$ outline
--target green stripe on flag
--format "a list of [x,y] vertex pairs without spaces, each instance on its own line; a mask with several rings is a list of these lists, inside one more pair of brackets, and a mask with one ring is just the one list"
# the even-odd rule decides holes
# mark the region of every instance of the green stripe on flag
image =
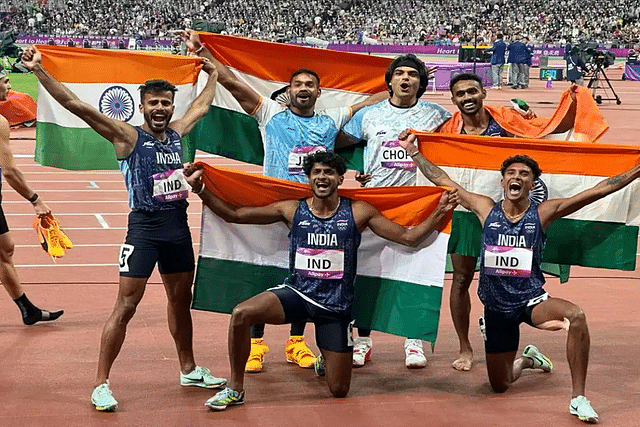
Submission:
[[69,128],[46,122],[36,122],[36,143],[34,160],[44,166],[51,166],[71,170],[108,170],[119,169],[113,145],[90,128]]
[[553,221],[547,232],[547,242],[543,259],[552,262],[598,268],[604,268],[631,271],[635,270],[636,262],[636,251],[638,235],[638,226],[634,226],[610,222],[578,220],[563,218]]
[[193,160],[187,146],[195,146],[196,149],[248,163],[259,165],[263,165],[264,151],[261,136],[257,121],[249,115],[220,107],[211,106],[205,116],[183,139],[185,155],[185,160]]
[[358,276],[356,283],[356,296],[353,307],[353,314],[356,321],[355,326],[378,330],[404,337],[420,339],[434,343],[437,335],[443,288],[434,286],[427,286],[404,282],[372,277]]
[[[631,271],[635,269],[636,261],[636,248],[638,236],[638,226],[632,226],[618,223],[561,218],[554,221],[547,231],[547,242],[545,248],[542,267],[544,272],[560,277],[562,283],[568,279],[570,265],[577,265],[595,268],[604,268]],[[455,210],[454,214],[449,248],[458,253],[469,256],[479,256],[478,251],[481,245],[482,231],[481,224],[474,213]],[[448,262],[447,271],[452,271]]]
[[[356,297],[354,302],[353,313],[357,320],[356,325],[402,336],[435,342],[437,332],[442,294],[442,288],[371,277],[358,276],[356,283]],[[195,282],[192,308],[201,310],[228,313],[239,303],[269,288],[282,284],[288,273],[286,269],[258,265],[242,262],[200,257]]]
[[230,313],[237,304],[269,288],[283,284],[289,270],[277,267],[257,265],[244,262],[200,257],[198,262],[192,306],[195,309],[226,313]]

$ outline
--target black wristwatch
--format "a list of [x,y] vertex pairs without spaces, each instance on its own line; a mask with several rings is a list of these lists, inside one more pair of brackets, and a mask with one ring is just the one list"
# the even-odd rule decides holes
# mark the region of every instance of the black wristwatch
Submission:
[[35,193],[28,199],[29,202],[33,204],[37,201],[39,197],[37,193],[33,192]]

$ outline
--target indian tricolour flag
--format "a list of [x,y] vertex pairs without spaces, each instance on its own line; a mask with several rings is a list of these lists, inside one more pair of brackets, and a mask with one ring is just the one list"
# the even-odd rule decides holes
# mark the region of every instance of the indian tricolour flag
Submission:
[[[387,58],[269,42],[208,33],[199,33],[201,40],[219,61],[230,68],[240,80],[246,83],[264,98],[270,98],[273,93],[289,84],[291,73],[302,68],[312,69],[320,76],[322,92],[317,101],[316,110],[349,106],[361,101],[369,95],[386,90],[384,74],[392,59]],[[249,163],[262,164],[264,153],[260,131],[256,120],[244,112],[233,96],[219,84],[209,113],[191,133],[198,149]],[[351,169],[362,169],[362,151],[354,154],[352,149],[343,155]]]
[[[498,138],[478,136],[418,133],[421,151],[430,161],[444,169],[454,181],[470,191],[486,195],[497,201],[503,199],[503,191],[500,185],[500,167],[505,158],[518,154],[526,154],[538,162],[542,170],[541,180],[543,184],[534,189],[534,197],[540,200],[546,198],[565,198],[592,187],[608,177],[622,173],[640,162],[640,147],[608,144],[598,144],[514,138]],[[636,180],[623,189],[589,205],[566,217],[554,221],[547,231],[547,242],[543,258],[545,262],[625,270],[635,270],[640,212],[640,182]],[[457,210],[454,215],[463,227],[480,226],[475,215],[467,211]]]
[[[153,79],[165,79],[177,86],[174,119],[182,117],[197,94],[197,78],[201,67],[197,58],[164,54],[75,48],[52,46],[39,46],[42,56],[42,62],[52,76],[61,82],[82,100],[109,117],[135,125],[142,125],[144,121],[138,107],[140,103],[138,87],[146,81]],[[91,129],[88,124],[61,106],[41,85],[38,97],[35,160],[42,165],[59,167],[67,169],[118,169],[114,150],[111,143]],[[185,157],[189,159],[194,149],[185,152]],[[184,144],[182,149],[189,148],[188,144]]]
[[[367,229],[362,234],[362,240],[358,254],[358,273],[353,313],[357,325],[403,336],[435,341],[438,325],[446,258],[446,251],[451,224],[450,214],[435,232],[416,248],[409,248],[380,238]],[[204,206],[202,215],[201,245],[195,284],[193,307],[199,309],[230,313],[235,305],[268,288],[282,284],[288,273],[288,228],[282,223],[262,225],[228,224]],[[208,188],[221,197],[237,206],[262,206],[279,200],[298,199],[312,195],[307,185],[205,165],[205,182]],[[416,226],[436,208],[443,191],[440,187],[402,187],[340,190],[340,196],[367,201],[375,206],[388,218],[402,225]]]

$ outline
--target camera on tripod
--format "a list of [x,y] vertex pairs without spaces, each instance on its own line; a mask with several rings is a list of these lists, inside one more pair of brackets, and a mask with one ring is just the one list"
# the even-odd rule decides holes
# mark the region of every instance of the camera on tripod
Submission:
[[599,68],[606,68],[615,63],[615,55],[609,51],[605,50],[597,50],[597,44],[593,42],[585,42],[573,48],[574,52],[580,55],[588,71],[593,71]]
[[[605,50],[598,50],[598,45],[594,42],[584,42],[572,48],[572,54],[580,56],[584,64],[586,71],[585,77],[590,77],[587,87],[592,90],[592,95],[597,104],[601,104],[603,100],[607,100],[616,101],[616,104],[621,104],[621,100],[613,88],[605,72],[605,68],[615,63],[615,55],[609,51]],[[596,93],[597,90],[605,91],[605,97]],[[614,97],[607,96],[609,90]]]

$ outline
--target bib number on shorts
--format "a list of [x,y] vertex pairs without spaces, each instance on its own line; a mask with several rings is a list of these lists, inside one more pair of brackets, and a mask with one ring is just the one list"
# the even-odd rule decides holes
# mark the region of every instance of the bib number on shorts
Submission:
[[391,141],[386,141],[382,142],[380,155],[381,161],[381,165],[383,168],[402,169],[416,169],[416,164],[407,152],[402,147],[396,139]]
[[289,175],[299,175],[304,174],[303,166],[303,162],[306,157],[307,156],[318,151],[326,151],[326,147],[322,146],[296,146],[290,151],[288,158],[288,167]]
[[344,272],[344,251],[340,249],[312,249],[299,247],[296,251],[295,262],[295,267],[296,273],[302,276],[318,279],[342,279]]
[[487,245],[484,255],[484,272],[488,275],[499,276],[522,277],[530,277],[533,257],[533,251],[529,248],[519,248],[500,246],[493,246]]
[[124,273],[128,273],[130,271],[128,261],[134,250],[134,246],[127,244],[122,244],[120,250],[118,261],[119,267],[119,272]]
[[188,193],[190,188],[183,174],[183,169],[177,169],[156,174],[152,176],[154,182],[153,185],[153,197],[160,202],[170,202],[188,198]]

